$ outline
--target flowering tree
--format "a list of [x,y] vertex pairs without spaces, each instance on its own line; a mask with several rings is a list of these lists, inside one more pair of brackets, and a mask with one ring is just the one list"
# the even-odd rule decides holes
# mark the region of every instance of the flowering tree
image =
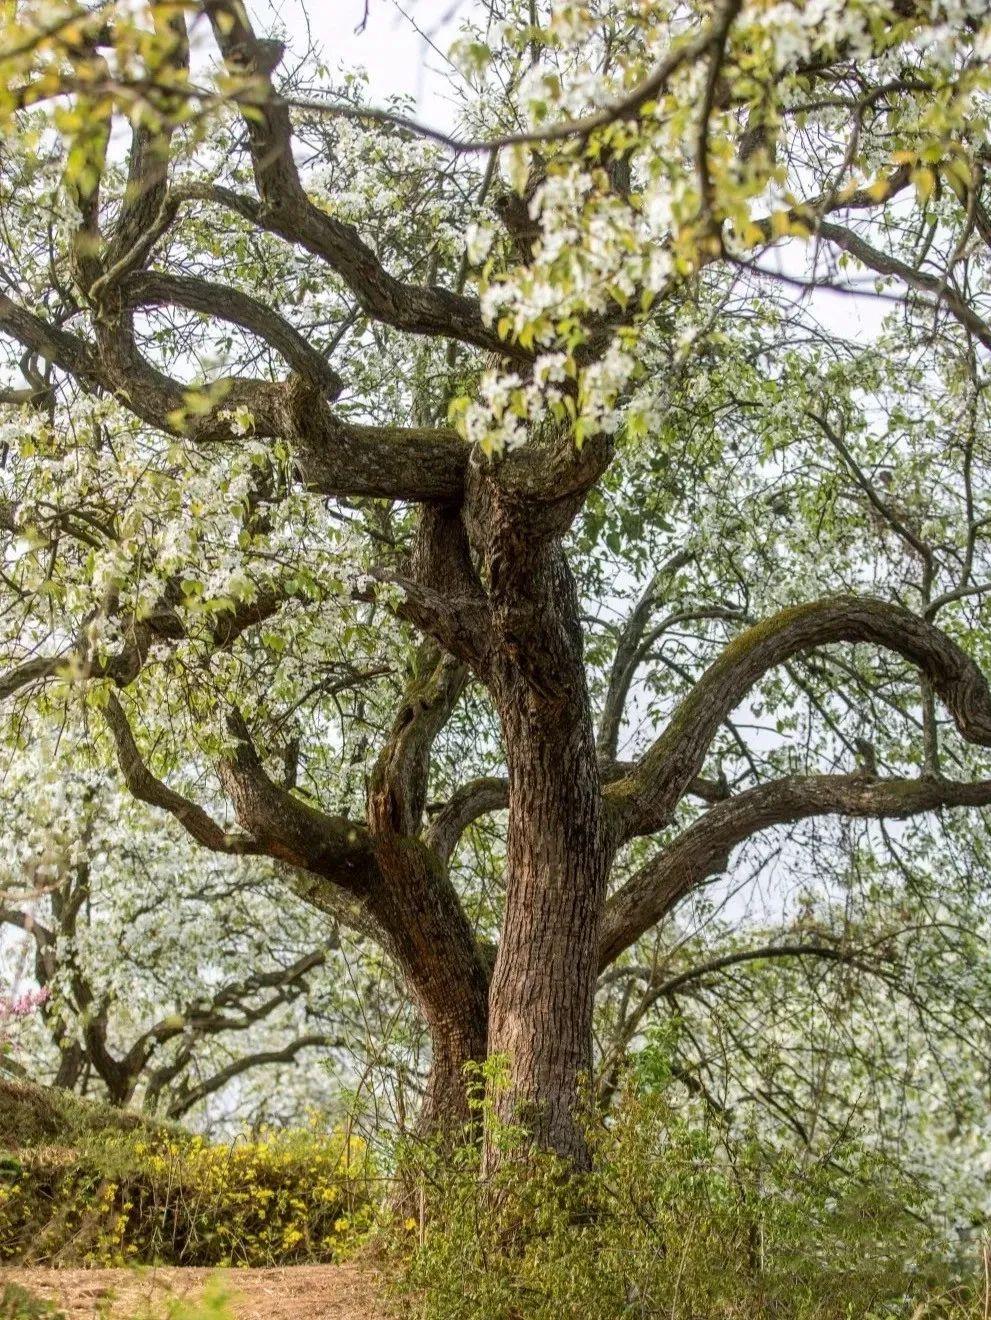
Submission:
[[[822,817],[900,818],[991,803],[975,749],[991,746],[991,699],[985,679],[986,483],[988,26],[977,1],[563,5],[484,3],[459,48],[462,121],[452,134],[364,104],[360,79],[330,87],[315,63],[285,75],[283,43],[256,32],[239,0],[181,4],[24,4],[4,34],[3,266],[0,331],[9,347],[2,692],[12,711],[77,709],[136,797],[173,817],[208,851],[274,858],[288,885],[321,911],[374,937],[401,971],[432,1037],[424,1124],[466,1119],[465,1064],[494,1053],[509,1060],[494,1110],[564,1157],[586,1158],[575,1095],[591,1064],[596,979],[751,840]],[[859,290],[886,316],[868,345],[837,307]],[[496,812],[495,883],[472,869],[472,849]]]
[[368,1033],[356,1015],[338,932],[308,906],[290,898],[267,864],[198,856],[170,819],[148,823],[147,812],[86,762],[86,749],[64,733],[60,748],[40,733],[35,747],[7,770],[0,870],[0,980],[27,987],[0,999],[11,1063],[39,1079],[122,1106],[133,1104],[174,1119],[189,1117],[205,1123],[231,1117],[301,1119],[310,1108],[325,1105],[328,1071],[292,1074],[292,1063],[317,1049],[332,1067],[339,1089],[352,1081]]
[[[987,959],[986,830],[972,817],[956,813],[939,824],[918,819],[903,827],[869,820],[817,823],[812,839],[804,829],[791,845],[779,830],[776,848],[746,846],[732,888],[752,892],[775,866],[786,871],[791,897],[787,922],[760,928],[751,916],[724,913],[725,885],[710,889],[638,944],[635,958],[621,960],[601,976],[595,1033],[603,1048],[597,1076],[600,1099],[612,1100],[625,1058],[646,1085],[661,1088],[700,1118],[704,1112],[734,1143],[753,1141],[800,1152],[800,1158],[837,1160],[838,1171],[869,1149],[892,1159],[923,1188],[927,1214],[967,1236],[987,1220],[990,1206],[988,1171],[989,979]],[[755,906],[767,918],[767,898]]]

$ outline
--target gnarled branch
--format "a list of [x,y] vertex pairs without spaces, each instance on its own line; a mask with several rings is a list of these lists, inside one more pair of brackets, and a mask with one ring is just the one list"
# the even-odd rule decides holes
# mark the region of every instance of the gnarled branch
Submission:
[[365,898],[379,886],[379,873],[369,847],[367,830],[359,823],[346,817],[328,814],[308,804],[271,779],[256,752],[243,717],[235,709],[228,718],[228,727],[235,740],[235,751],[218,765],[220,778],[234,806],[239,824],[256,839],[259,849],[275,859],[306,869],[326,878],[358,898]]
[[329,398],[336,398],[344,384],[337,372],[297,329],[272,308],[250,295],[233,287],[196,277],[169,274],[157,271],[141,271],[128,276],[121,284],[121,292],[127,307],[180,306],[237,325],[256,335],[280,353],[287,364]]
[[824,599],[787,609],[740,634],[713,662],[676,709],[667,726],[630,775],[607,788],[621,839],[653,831],[662,824],[700,770],[716,730],[765,673],[793,656],[824,645],[841,642],[866,643],[890,650],[917,666],[949,710],[962,736],[971,743],[991,747],[991,693],[980,669],[943,631],[902,607],[869,597],[844,596]]
[[139,800],[167,812],[177,820],[195,840],[213,851],[240,855],[261,853],[263,849],[250,837],[230,834],[214,821],[204,809],[170,788],[153,774],[139,752],[123,707],[115,693],[109,692],[104,710],[105,719],[115,745],[118,761],[128,789]]
[[726,869],[734,847],[767,828],[822,815],[843,815],[862,818],[902,818],[951,806],[983,806],[991,804],[991,780],[961,782],[937,779],[875,779],[856,774],[784,777],[717,803],[639,870],[619,889],[606,906],[600,944],[600,967],[606,967],[695,888]]

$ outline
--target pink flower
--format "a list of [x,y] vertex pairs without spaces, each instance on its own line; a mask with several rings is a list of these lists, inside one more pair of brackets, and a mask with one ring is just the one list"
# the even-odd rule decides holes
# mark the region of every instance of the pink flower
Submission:
[[49,996],[48,988],[39,988],[17,997],[7,996],[0,996],[0,1019],[25,1017],[46,1002]]
[[25,1018],[46,1002],[49,996],[48,988],[40,988],[17,996],[10,995],[0,996],[0,1050],[10,1050],[11,1044],[3,1027],[5,1022]]

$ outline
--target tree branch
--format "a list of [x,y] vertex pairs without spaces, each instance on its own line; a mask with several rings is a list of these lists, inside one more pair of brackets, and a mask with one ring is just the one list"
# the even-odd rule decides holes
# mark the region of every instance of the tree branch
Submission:
[[425,807],[431,750],[437,735],[447,722],[467,682],[468,672],[466,665],[440,653],[436,643],[428,642],[419,648],[415,662],[416,671],[407,684],[399,711],[376,761],[368,793],[369,820],[376,834],[388,832],[411,838],[419,836]]
[[426,841],[445,863],[449,861],[463,833],[473,822],[489,812],[504,809],[508,806],[509,792],[509,780],[501,777],[482,777],[470,781],[458,788],[435,816],[427,832]]
[[865,266],[879,274],[893,276],[909,288],[933,294],[937,303],[943,306],[986,348],[991,349],[991,326],[977,314],[967,301],[950,285],[948,276],[929,275],[874,247],[861,237],[845,227],[820,220],[816,226],[816,232],[853,256]]
[[659,95],[676,72],[701,57],[718,38],[718,18],[696,36],[677,45],[663,56],[645,78],[621,98],[581,118],[563,121],[543,129],[536,129],[481,139],[463,139],[405,116],[369,107],[357,107],[293,97],[286,104],[307,111],[364,122],[388,124],[439,143],[456,154],[489,153],[508,146],[535,144],[582,138],[623,118],[633,118],[645,104]]
[[343,1048],[347,1042],[323,1033],[310,1033],[295,1039],[282,1048],[251,1053],[234,1060],[214,1074],[190,1089],[183,1089],[169,1104],[166,1111],[167,1117],[174,1120],[181,1119],[199,1102],[220,1089],[235,1078],[255,1068],[293,1061],[302,1050],[310,1048]]
[[195,277],[168,274],[156,271],[139,271],[123,280],[120,287],[126,306],[133,307],[179,306],[240,326],[256,335],[280,353],[290,367],[330,399],[336,398],[344,385],[339,375],[299,331],[272,308],[250,295],[230,286]]
[[630,686],[634,676],[639,649],[660,589],[666,579],[690,562],[693,552],[686,549],[673,554],[653,576],[637,602],[621,630],[609,675],[607,690],[598,731],[597,750],[601,759],[612,760],[616,759],[620,729]]
[[0,333],[14,340],[38,356],[60,368],[77,380],[84,389],[91,391],[103,383],[101,370],[94,348],[78,336],[46,321],[22,307],[0,291]]
[[108,692],[104,715],[115,745],[118,761],[127,787],[136,799],[172,814],[195,840],[214,851],[238,855],[256,855],[264,851],[251,837],[228,834],[198,805],[171,789],[153,774],[141,756],[122,705],[114,692]]
[[775,960],[781,958],[814,957],[843,964],[868,973],[884,977],[884,969],[865,960],[855,951],[839,945],[800,944],[775,944],[724,954],[663,979],[658,971],[652,974],[648,969],[616,969],[621,973],[627,971],[641,971],[647,982],[639,1001],[629,1013],[624,1015],[617,1036],[604,1056],[600,1065],[599,1092],[609,1094],[615,1089],[616,1077],[627,1049],[650,1010],[663,999],[673,997],[684,987],[722,970],[756,961]]
[[672,909],[685,895],[727,868],[734,847],[767,828],[822,815],[844,815],[862,818],[901,818],[955,806],[985,806],[991,804],[991,779],[971,783],[931,779],[876,779],[855,775],[785,777],[717,803],[638,870],[607,903],[600,942],[600,968],[604,968]]
[[207,0],[204,6],[225,64],[241,85],[240,94],[260,204],[241,198],[237,207],[257,225],[306,248],[326,262],[350,287],[367,313],[379,321],[413,333],[453,337],[504,356],[531,357],[517,347],[503,343],[495,331],[484,324],[478,301],[433,285],[426,287],[408,284],[388,272],[354,227],[326,214],[310,200],[301,181],[292,150],[293,129],[288,107],[271,83],[273,43],[258,40],[239,0]]
[[[268,998],[261,1005],[247,1006],[244,1000],[261,990],[274,989],[282,991],[292,990],[296,996],[305,988],[305,979],[312,970],[325,962],[326,954],[321,950],[312,950],[288,966],[252,975],[219,987],[206,1006],[189,1005],[179,1013],[170,1015],[152,1026],[135,1041],[122,1062],[132,1073],[139,1074],[157,1048],[180,1036],[186,1035],[197,1040],[229,1030],[244,1030],[260,1021],[286,1000],[285,995]],[[242,1015],[237,1020],[225,1015],[225,1010],[237,1009]],[[190,1038],[187,1060],[196,1041]]]
[[667,727],[629,776],[606,788],[621,838],[654,831],[664,822],[693,779],[698,775],[716,730],[765,673],[795,655],[825,645],[842,642],[867,643],[893,651],[917,667],[924,674],[953,717],[960,734],[970,743],[991,747],[991,693],[980,669],[944,632],[904,608],[874,598],[853,596],[828,598],[787,609],[747,630],[731,643],[709,667],[670,717]]
[[399,598],[387,603],[396,616],[410,623],[425,635],[438,641],[449,654],[483,671],[487,663],[490,647],[488,607],[474,596],[451,596],[387,570],[376,570],[359,580],[352,594],[356,600],[377,601],[385,594],[377,590],[378,585],[396,590]]
[[258,849],[271,857],[314,872],[358,898],[365,899],[379,887],[380,875],[369,845],[368,831],[359,823],[344,816],[331,816],[301,800],[269,777],[253,745],[242,715],[235,710],[229,716],[228,727],[236,742],[234,753],[222,761],[217,769],[233,804],[240,825],[255,839]]
[[264,305],[235,290],[201,281],[186,281],[152,272],[131,277],[129,284],[149,297],[164,298],[167,289],[181,305],[215,306],[214,299],[227,299],[226,318],[261,333],[301,372],[281,382],[241,377],[225,377],[198,388],[185,386],[159,370],[142,355],[136,342],[130,311],[124,307],[95,321],[96,345],[40,319],[0,293],[0,331],[67,373],[88,391],[102,388],[114,393],[131,412],[157,429],[201,443],[239,443],[241,436],[233,416],[241,408],[250,415],[252,433],[260,438],[284,437],[292,447],[302,479],[310,489],[330,496],[373,497],[457,503],[463,495],[468,447],[453,429],[368,426],[347,422],[330,410],[326,395],[338,392],[340,378],[291,326]]

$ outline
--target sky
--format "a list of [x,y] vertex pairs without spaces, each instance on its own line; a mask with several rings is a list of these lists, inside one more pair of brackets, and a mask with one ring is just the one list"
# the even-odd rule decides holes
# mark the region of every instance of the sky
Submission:
[[364,66],[369,73],[371,98],[380,103],[395,92],[414,96],[419,114],[432,123],[448,124],[451,116],[446,93],[454,72],[446,61],[446,53],[457,34],[460,21],[477,7],[475,0],[249,0],[262,28],[284,27],[295,43],[304,44],[308,29],[330,68]]

